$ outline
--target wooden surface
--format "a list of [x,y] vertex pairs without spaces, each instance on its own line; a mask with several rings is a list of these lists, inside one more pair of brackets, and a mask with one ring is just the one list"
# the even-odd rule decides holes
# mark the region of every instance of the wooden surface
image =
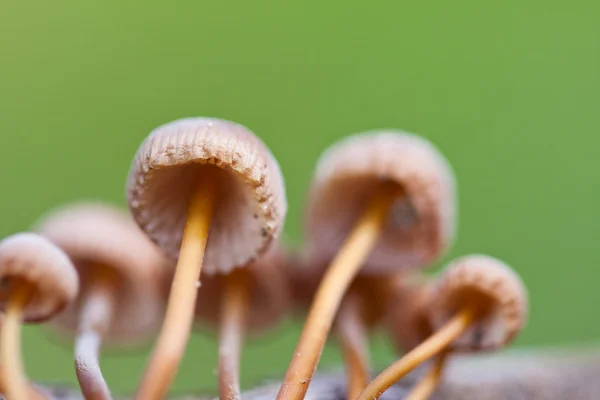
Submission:
[[[443,384],[431,400],[593,400],[600,399],[600,349],[563,352],[543,350],[513,353],[496,356],[453,358],[447,370]],[[311,383],[306,400],[343,400],[345,393],[345,383],[341,372],[320,373]],[[387,392],[382,398],[388,400],[401,400],[427,366],[415,372]],[[271,400],[276,397],[280,383],[274,382],[245,393],[243,398],[247,400]],[[53,389],[53,398],[63,400],[79,400],[78,392],[64,389]],[[177,400],[207,400],[211,397],[191,396],[179,396]]]

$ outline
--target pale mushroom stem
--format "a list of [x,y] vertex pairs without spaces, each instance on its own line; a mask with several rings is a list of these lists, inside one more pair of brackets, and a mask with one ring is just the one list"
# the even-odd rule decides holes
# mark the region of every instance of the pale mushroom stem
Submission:
[[11,289],[7,305],[0,335],[0,363],[3,367],[2,371],[3,375],[2,380],[4,382],[6,391],[6,397],[12,400],[27,400],[30,392],[29,384],[22,364],[21,347],[21,330],[23,311],[33,296],[33,285],[21,280],[14,283]]
[[466,308],[458,313],[450,320],[430,337],[378,375],[355,400],[369,400],[378,399],[387,389],[425,361],[448,348],[450,344],[464,333],[469,327],[474,318],[475,313],[472,309]]
[[380,235],[392,204],[403,193],[398,185],[386,184],[375,195],[333,261],[320,284],[312,304],[301,335],[277,398],[279,400],[303,400],[320,358],[322,351],[337,311],[344,295],[350,284],[374,247]]
[[111,400],[110,390],[102,374],[99,362],[99,356],[102,338],[109,328],[112,320],[115,306],[114,287],[114,280],[106,267],[100,266],[94,266],[90,269],[96,272],[93,276],[88,288],[83,296],[83,301],[79,313],[79,324],[78,333],[75,344],[75,367],[78,380],[83,395],[86,400]]
[[448,352],[442,352],[436,359],[433,365],[426,375],[411,391],[407,396],[405,400],[428,400],[437,388],[441,379],[442,374],[448,354]]
[[239,362],[249,301],[247,275],[246,271],[239,269],[224,277],[225,283],[225,291],[221,308],[219,344],[219,362],[218,373],[220,396],[220,400],[237,400],[241,399],[239,384]]
[[164,398],[175,376],[184,353],[192,328],[198,285],[216,197],[217,184],[215,175],[205,174],[198,184],[190,200],[188,208],[187,223],[184,230],[179,257],[169,296],[166,312],[161,331],[136,396],[137,400],[160,400]]
[[342,347],[346,370],[347,382],[347,399],[355,399],[367,385],[370,379],[370,372],[368,356],[368,336],[365,325],[360,315],[358,296],[352,293],[349,293],[344,299],[337,317],[336,326]]

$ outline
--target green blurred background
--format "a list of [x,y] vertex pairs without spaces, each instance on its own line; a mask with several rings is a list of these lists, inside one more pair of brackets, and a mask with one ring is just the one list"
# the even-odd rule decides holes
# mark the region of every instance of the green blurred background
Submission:
[[[2,1],[0,9],[0,234],[5,235],[28,228],[35,219],[50,208],[75,199],[104,199],[124,204],[124,183],[131,159],[142,139],[157,125],[184,116],[214,116],[245,123],[266,141],[281,163],[286,180],[290,207],[286,233],[290,240],[298,243],[305,195],[315,161],[325,147],[347,134],[375,128],[396,127],[419,133],[433,140],[451,161],[458,176],[460,196],[460,234],[448,258],[474,251],[491,253],[508,261],[522,274],[530,290],[532,317],[517,345],[557,345],[593,342],[600,334],[597,310],[600,255],[597,248],[600,186],[597,182],[600,117],[600,3],[596,1],[414,2],[265,2],[257,1],[237,2],[23,1]],[[244,388],[265,377],[280,377],[287,365],[300,328],[292,323],[247,348],[243,364]],[[75,382],[70,349],[59,345],[44,330],[26,328],[23,347],[29,374],[36,380]],[[211,337],[195,336],[176,382],[176,390],[214,390],[215,343]],[[132,391],[145,361],[144,352],[105,357],[105,373],[116,393]],[[394,355],[382,338],[375,343],[375,361],[383,367]],[[327,349],[321,365],[330,367],[340,362],[336,350]]]

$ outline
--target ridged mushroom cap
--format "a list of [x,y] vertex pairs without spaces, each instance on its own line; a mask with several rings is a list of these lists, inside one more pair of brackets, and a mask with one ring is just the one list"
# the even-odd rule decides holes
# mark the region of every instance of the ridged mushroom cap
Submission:
[[34,287],[34,295],[24,309],[24,320],[28,322],[39,322],[47,320],[53,317],[67,306],[76,296],[79,288],[77,274],[71,262],[65,253],[49,241],[41,236],[31,233],[21,233],[9,237],[0,242],[0,278],[2,282],[0,289],[0,310],[4,310],[8,298],[12,280],[23,280]]
[[432,292],[432,285],[428,282],[426,277],[421,276],[418,276],[407,279],[398,279],[394,288],[394,292],[391,297],[387,314],[387,321],[389,330],[389,334],[395,346],[399,353],[404,353],[411,350],[433,334],[433,329],[429,320],[431,306]]
[[103,270],[107,269],[114,278],[114,292],[116,306],[111,323],[104,337],[106,341],[121,345],[136,343],[151,336],[159,326],[164,308],[164,300],[161,294],[161,279],[164,273],[166,259],[159,250],[138,227],[127,213],[115,207],[100,203],[88,202],[69,205],[51,212],[39,222],[36,229],[47,238],[65,251],[72,261],[80,276],[81,287],[78,298],[54,320],[55,327],[64,333],[76,334],[80,317],[79,312],[88,288]]
[[277,162],[267,147],[249,130],[241,125],[224,120],[205,118],[189,118],[175,121],[159,127],[151,133],[139,148],[130,172],[127,187],[128,203],[135,219],[140,226],[170,258],[177,259],[187,216],[188,204],[196,182],[207,173],[218,173],[218,192],[204,260],[203,270],[204,274],[227,273],[235,267],[245,265],[258,258],[280,232],[284,222],[287,206],[283,179]]
[[[249,298],[246,325],[249,333],[255,334],[272,328],[280,322],[289,310],[291,305],[290,290],[284,268],[285,258],[282,249],[276,246],[269,250],[255,262],[245,267],[240,273],[247,273],[246,277],[249,287]],[[207,326],[212,327],[218,326],[220,318],[220,311],[224,293],[226,275],[215,275],[214,276],[202,277],[196,305],[196,317],[199,327]]]
[[330,147],[319,160],[311,189],[306,220],[306,229],[311,253],[325,261],[333,258],[378,189],[385,183],[397,183],[404,192],[393,205],[378,242],[366,261],[362,272],[377,274],[395,272],[400,270],[427,266],[443,253],[451,242],[454,234],[455,206],[455,188],[453,172],[445,159],[429,141],[412,134],[396,131],[383,131],[358,134],[345,139]]
[[494,258],[484,255],[473,255],[460,258],[449,264],[437,283],[433,295],[430,318],[433,328],[438,329],[457,312],[467,307],[472,307],[476,313],[476,317],[468,331],[456,340],[452,346],[453,350],[464,351],[495,350],[512,341],[525,325],[527,317],[527,296],[526,289],[520,278],[512,269],[502,262]]

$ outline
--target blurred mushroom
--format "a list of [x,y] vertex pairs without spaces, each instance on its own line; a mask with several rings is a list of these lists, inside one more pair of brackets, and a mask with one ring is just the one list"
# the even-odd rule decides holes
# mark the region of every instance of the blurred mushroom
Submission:
[[318,289],[302,333],[278,396],[279,400],[299,400],[304,397],[315,369],[334,318],[346,291],[358,272],[366,274],[387,274],[425,266],[437,258],[448,246],[454,231],[454,179],[450,167],[435,147],[423,138],[401,132],[371,132],[346,139],[330,148],[322,157],[318,164],[308,206],[307,227],[311,255],[326,261],[333,260]]
[[[449,265],[435,286],[430,309],[430,317],[435,333],[385,370],[368,385],[356,400],[376,399],[392,385],[423,362],[442,352],[453,351],[495,350],[509,343],[524,326],[527,312],[526,290],[522,282],[515,272],[499,260],[484,255],[473,255],[458,259]],[[429,378],[435,380],[440,374],[432,373]]]
[[0,334],[0,361],[7,398],[14,400],[24,400],[29,398],[30,390],[21,360],[20,328],[22,321],[33,323],[45,321],[53,317],[76,297],[78,289],[78,282],[75,270],[67,256],[57,247],[41,236],[30,233],[22,233],[4,239],[0,244],[0,309],[5,313]]
[[192,118],[175,121],[157,128],[139,148],[129,176],[127,191],[130,208],[138,224],[166,254],[177,261],[163,326],[138,391],[137,398],[141,400],[163,399],[176,373],[191,331],[200,275],[226,274],[257,259],[278,235],[282,227],[287,207],[283,180],[278,164],[269,150],[253,133],[243,126],[223,120],[203,118]]
[[165,259],[126,213],[109,205],[97,203],[77,203],[57,210],[44,217],[37,228],[47,238],[65,251],[77,269],[81,285],[78,297],[54,322],[54,326],[64,333],[75,334],[75,367],[78,380],[84,397],[89,400],[106,400],[111,398],[109,389],[103,377],[99,363],[99,354],[103,341],[122,346],[139,343],[155,332],[161,319],[164,306],[160,291],[160,279],[164,271]]
[[[429,317],[431,307],[433,287],[430,280],[424,276],[415,274],[408,279],[398,280],[391,299],[387,317],[390,334],[399,352],[404,353],[413,349],[434,333]],[[415,385],[407,396],[407,400],[420,400],[429,398],[437,386],[440,379],[448,352],[444,351],[435,360],[433,366],[425,377]]]
[[282,249],[274,247],[253,263],[243,268],[236,269],[229,275],[218,275],[203,277],[201,289],[198,294],[196,314],[199,325],[219,326],[219,364],[218,371],[220,394],[221,399],[240,399],[239,380],[239,360],[245,332],[256,334],[272,327],[282,320],[290,305],[290,297],[284,267],[285,259]]
[[[26,399],[31,400],[47,400],[49,397],[42,392],[42,390],[38,389],[35,385],[30,383],[31,384],[27,384],[26,393]],[[0,364],[0,398],[3,398],[2,395],[6,394],[7,388],[6,390],[7,385],[5,384],[4,377],[6,373],[2,364]]]
[[[355,278],[343,299],[335,321],[335,328],[343,354],[347,378],[347,398],[354,399],[366,386],[370,379],[370,366],[368,346],[370,332],[377,328],[385,315],[398,281],[404,281],[404,272],[393,276],[381,276],[359,275]],[[313,263],[309,257],[299,254],[292,256],[288,267],[292,290],[297,308],[308,308],[324,272],[324,268],[312,268],[308,266]]]

